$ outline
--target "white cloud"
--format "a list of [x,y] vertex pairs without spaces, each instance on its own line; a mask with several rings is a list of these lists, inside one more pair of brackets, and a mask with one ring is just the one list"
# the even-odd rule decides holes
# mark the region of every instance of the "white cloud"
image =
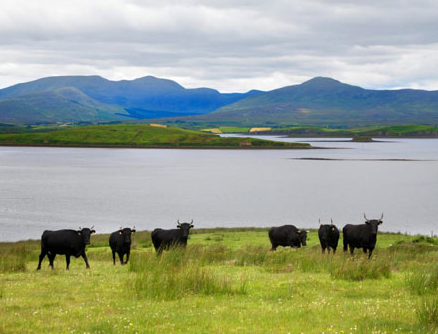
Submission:
[[266,90],[297,83],[318,75],[330,76],[349,83],[371,88],[385,88],[408,87],[438,90],[438,66],[436,60],[438,53],[438,2],[425,0],[410,1],[396,0],[377,1],[317,0],[297,1],[273,0],[269,2],[260,0],[190,0],[186,1],[166,0],[157,1],[123,0],[60,0],[56,1],[0,0],[0,87],[51,75],[97,74],[112,79],[129,79],[147,75],[153,75],[177,80],[186,87],[206,86],[225,91],[246,91],[253,88]]

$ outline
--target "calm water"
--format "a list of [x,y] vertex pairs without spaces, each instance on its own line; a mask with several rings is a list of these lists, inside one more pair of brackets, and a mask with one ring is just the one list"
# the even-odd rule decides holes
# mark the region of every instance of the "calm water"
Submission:
[[405,139],[382,143],[313,142],[314,146],[341,147],[347,149],[302,150],[298,151],[192,150],[114,149],[74,148],[32,148],[0,147],[0,241],[39,238],[44,229],[75,228],[94,225],[98,232],[110,232],[122,225],[151,230],[156,227],[172,228],[178,220],[194,220],[195,227],[236,226],[269,226],[291,223],[301,227],[318,228],[318,217],[326,221],[332,218],[340,228],[347,223],[361,223],[363,212],[367,212],[368,217],[379,217],[382,211],[386,214],[381,230],[428,234],[433,230],[438,234],[438,161],[319,161],[293,160],[297,158],[375,159],[403,159],[438,160],[438,139]]

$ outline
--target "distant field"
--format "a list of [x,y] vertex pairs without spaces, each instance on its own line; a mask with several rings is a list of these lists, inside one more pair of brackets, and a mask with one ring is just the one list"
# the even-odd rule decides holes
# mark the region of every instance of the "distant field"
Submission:
[[146,125],[101,125],[97,126],[71,127],[66,129],[43,133],[0,134],[0,145],[19,145],[42,146],[116,147],[161,148],[254,148],[266,149],[273,148],[281,149],[310,148],[309,144],[298,144],[282,143],[264,140],[233,138],[222,138],[218,136],[197,131],[185,130],[171,127],[165,128]]
[[406,125],[404,126],[376,126],[359,128],[336,129],[321,127],[302,127],[298,126],[294,127],[273,128],[269,131],[262,131],[262,133],[277,134],[287,134],[292,137],[353,137],[357,136],[372,137],[438,137],[438,127],[423,125]]
[[127,267],[112,263],[107,234],[92,236],[92,243],[87,251],[91,269],[86,270],[82,259],[72,259],[69,271],[65,271],[65,256],[55,258],[55,270],[50,270],[45,258],[41,272],[35,271],[39,252],[39,241],[0,243],[0,333],[281,333],[436,333],[438,329],[438,264],[438,239],[397,234],[378,234],[377,249],[369,261],[358,251],[353,261],[339,246],[337,255],[320,254],[316,230],[309,233],[308,246],[300,249],[281,248],[271,253],[266,229],[242,229],[194,229],[186,252],[175,251],[167,252],[158,260],[151,245],[149,232],[140,232],[134,235],[131,262]]

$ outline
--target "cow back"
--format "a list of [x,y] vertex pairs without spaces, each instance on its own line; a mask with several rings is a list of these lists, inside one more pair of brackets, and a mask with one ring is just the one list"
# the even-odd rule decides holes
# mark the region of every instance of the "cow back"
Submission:
[[78,233],[78,231],[72,230],[58,230],[56,231],[45,231],[42,236],[41,241],[42,247],[46,248],[50,253],[57,254],[64,254],[78,256],[81,254],[85,247],[83,243],[82,238]]

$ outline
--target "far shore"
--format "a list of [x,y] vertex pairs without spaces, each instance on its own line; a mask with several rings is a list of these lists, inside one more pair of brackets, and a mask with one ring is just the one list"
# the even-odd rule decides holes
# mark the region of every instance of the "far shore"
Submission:
[[66,148],[95,148],[138,149],[178,149],[201,150],[299,150],[322,149],[329,149],[325,147],[304,146],[300,147],[288,146],[147,146],[125,145],[59,145],[43,144],[39,145],[35,144],[16,144],[0,143],[0,147],[43,147]]

